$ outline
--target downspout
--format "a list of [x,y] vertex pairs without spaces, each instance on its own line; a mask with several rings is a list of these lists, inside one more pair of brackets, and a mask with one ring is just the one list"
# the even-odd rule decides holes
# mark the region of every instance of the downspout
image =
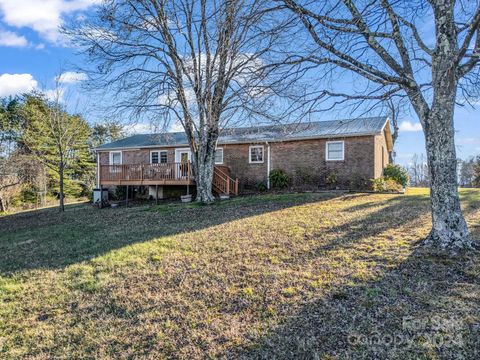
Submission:
[[96,178],[97,182],[96,187],[97,189],[100,188],[100,167],[99,154],[97,149],[96,153],[97,167],[97,180]]
[[267,146],[267,189],[270,189],[270,179],[269,177],[271,164],[270,153],[270,145],[267,140],[266,144]]

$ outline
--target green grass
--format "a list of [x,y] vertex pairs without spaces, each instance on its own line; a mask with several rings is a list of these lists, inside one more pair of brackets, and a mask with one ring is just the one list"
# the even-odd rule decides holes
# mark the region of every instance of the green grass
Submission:
[[[478,358],[480,330],[480,263],[478,254],[466,254],[453,258],[427,252],[418,246],[429,230],[430,219],[427,189],[409,189],[406,195],[348,194],[311,193],[241,197],[207,206],[177,203],[128,208],[96,209],[88,205],[70,205],[62,215],[55,208],[0,216],[0,358],[10,359],[91,358],[317,358],[321,359],[370,358],[401,359]],[[480,190],[461,190],[462,205],[474,238],[480,238]],[[458,340],[435,345],[433,338]],[[404,340],[395,344],[387,343],[388,336]]]

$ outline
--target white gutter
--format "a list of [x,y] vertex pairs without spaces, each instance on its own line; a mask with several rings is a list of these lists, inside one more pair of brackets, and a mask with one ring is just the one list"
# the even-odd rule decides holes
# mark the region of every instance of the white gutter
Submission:
[[271,165],[270,152],[270,145],[267,140],[266,144],[267,146],[267,189],[270,189],[270,179],[269,177]]

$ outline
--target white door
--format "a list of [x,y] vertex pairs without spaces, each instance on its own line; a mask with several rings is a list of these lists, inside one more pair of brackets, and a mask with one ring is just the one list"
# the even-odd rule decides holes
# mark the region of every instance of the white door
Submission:
[[175,152],[175,156],[176,168],[177,178],[184,178],[188,177],[189,162],[191,161],[191,152],[189,148],[184,148],[186,149],[176,149]]

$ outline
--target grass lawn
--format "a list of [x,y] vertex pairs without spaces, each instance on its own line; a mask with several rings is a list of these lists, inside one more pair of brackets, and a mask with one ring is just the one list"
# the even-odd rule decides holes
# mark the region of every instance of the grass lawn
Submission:
[[[321,193],[261,196],[235,199],[209,206],[170,204],[129,208],[96,209],[87,205],[70,205],[63,215],[49,208],[0,217],[0,359],[101,358],[216,358],[395,359],[475,359],[480,357],[480,257],[478,253],[451,258],[427,252],[417,246],[430,227],[428,191],[415,189],[403,196],[394,195]],[[474,238],[480,238],[480,190],[462,190],[462,205]]]

